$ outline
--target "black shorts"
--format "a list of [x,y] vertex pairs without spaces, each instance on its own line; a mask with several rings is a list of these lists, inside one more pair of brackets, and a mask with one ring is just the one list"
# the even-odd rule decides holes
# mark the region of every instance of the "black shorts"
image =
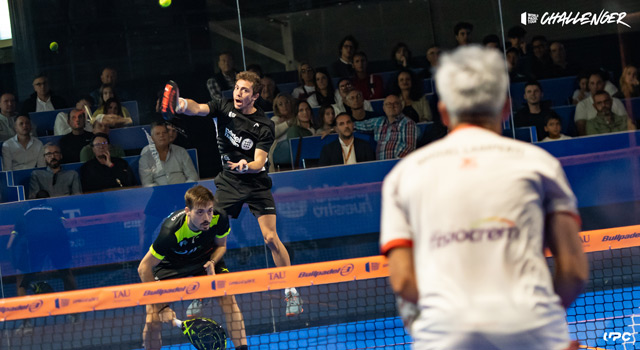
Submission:
[[241,211],[243,203],[247,203],[252,213],[256,218],[263,215],[276,214],[275,202],[271,190],[272,184],[271,179],[266,173],[237,175],[233,174],[228,174],[223,170],[214,180],[217,189],[215,194],[216,206],[218,209],[223,211],[229,216],[236,219]]
[[[153,273],[156,280],[164,280],[207,275],[204,265],[208,260],[205,260],[200,262],[191,264],[181,264],[177,263],[173,264],[163,261],[153,268]],[[216,275],[225,273],[229,273],[229,272],[223,259],[222,259],[216,263],[214,269]]]

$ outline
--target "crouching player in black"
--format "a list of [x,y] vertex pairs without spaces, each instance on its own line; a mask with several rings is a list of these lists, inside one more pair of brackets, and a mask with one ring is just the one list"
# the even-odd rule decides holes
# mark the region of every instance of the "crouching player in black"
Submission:
[[[237,218],[244,203],[247,203],[251,211],[258,221],[265,242],[271,251],[275,264],[279,267],[291,265],[289,254],[276,232],[276,212],[275,203],[271,192],[272,182],[267,173],[267,156],[270,148],[274,141],[275,128],[273,122],[265,116],[262,110],[254,106],[261,90],[260,78],[257,74],[246,71],[237,74],[232,100],[215,98],[206,104],[200,104],[192,100],[179,97],[177,86],[172,82],[166,85],[163,101],[163,113],[170,111],[180,114],[202,116],[217,119],[218,148],[220,152],[223,170],[214,180],[217,188],[216,195],[216,206],[232,218]],[[287,316],[295,316],[303,311],[299,295],[295,288],[286,288],[285,292]]]
[[[230,232],[229,221],[225,214],[214,212],[214,196],[209,189],[198,185],[188,190],[185,195],[185,209],[172,213],[163,223],[160,233],[139,265],[138,272],[142,282],[225,273],[229,272],[222,258],[226,250],[226,237]],[[143,332],[144,349],[160,349],[162,345],[161,336],[162,322],[171,322],[176,316],[175,312],[166,304],[147,305],[146,323]],[[247,349],[246,333],[242,314],[233,295],[220,297],[219,302],[225,315],[227,330],[236,348],[240,350]],[[188,317],[198,316],[201,301],[195,299],[187,311]]]

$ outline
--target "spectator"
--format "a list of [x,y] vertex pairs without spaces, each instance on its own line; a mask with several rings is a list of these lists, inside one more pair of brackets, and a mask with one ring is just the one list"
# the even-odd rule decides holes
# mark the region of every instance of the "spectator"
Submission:
[[68,125],[70,125],[72,131],[61,138],[59,143],[64,163],[71,163],[80,162],[80,158],[81,150],[90,143],[93,137],[93,134],[87,131],[85,127],[86,121],[86,115],[84,109],[73,109],[68,116]]
[[624,68],[620,78],[620,90],[613,96],[620,99],[640,97],[640,83],[638,79],[638,71],[636,67],[629,65]]
[[362,94],[359,90],[353,89],[346,95],[345,104],[349,109],[351,115],[355,121],[361,121],[373,118],[377,116],[374,112],[364,110],[364,103],[365,101]]
[[31,135],[31,122],[29,117],[25,115],[21,115],[16,118],[14,126],[15,135],[3,143],[2,148],[2,160],[3,171],[26,169],[45,166],[43,154],[43,143],[35,137]]
[[514,117],[514,121],[515,127],[522,127],[533,126],[536,128],[537,140],[542,140],[545,136],[544,128],[547,121],[548,116],[558,116],[553,110],[544,106],[542,102],[543,94],[542,88],[539,82],[535,81],[530,81],[525,84],[525,89],[524,98],[528,104],[517,111]]
[[[101,93],[100,106],[94,112],[92,116],[92,120],[96,118],[101,114],[105,114],[105,108],[107,105],[107,101],[114,99],[120,103],[119,97],[115,95],[115,90],[110,85],[106,85],[101,87],[102,95]],[[122,116],[126,119],[131,119],[130,113],[126,107],[121,106],[122,112]]]
[[313,136],[316,132],[313,126],[313,121],[314,117],[310,105],[305,101],[299,101],[296,107],[296,116],[292,126],[287,130],[287,139],[310,136]]
[[351,116],[346,113],[342,113],[335,118],[336,129],[338,133],[338,139],[329,143],[322,148],[319,163],[320,166],[325,166],[347,164],[353,164],[363,162],[371,161],[375,160],[375,155],[369,143],[363,140],[354,137],[354,122]]
[[[54,126],[54,135],[64,135],[68,134],[72,132],[72,128],[69,124],[69,113],[61,112],[57,114]],[[87,95],[82,97],[76,104],[75,108],[84,111],[85,107],[86,107],[90,110],[93,105],[93,100],[91,96]],[[92,128],[90,123],[85,123],[85,129],[87,132],[91,132]]]
[[355,130],[365,132],[372,132],[377,143],[377,147],[376,152],[378,160],[392,159],[404,157],[416,148],[416,143],[418,136],[418,129],[414,121],[405,116],[402,112],[402,104],[400,98],[395,95],[390,95],[385,98],[383,108],[386,116],[383,116],[359,122],[355,122]]
[[29,198],[34,199],[39,191],[46,191],[52,197],[80,194],[82,193],[78,172],[71,170],[63,170],[61,163],[63,156],[58,146],[48,142],[44,147],[44,158],[47,168],[43,170],[37,169],[31,173],[29,187]]
[[564,45],[561,43],[556,41],[551,43],[550,48],[550,55],[553,63],[552,68],[552,77],[561,77],[577,75],[579,73],[579,69],[577,65],[573,63],[568,63],[566,56],[566,51]]
[[498,49],[498,50],[502,50],[498,36],[494,34],[491,34],[484,37],[482,42],[483,46]]
[[131,117],[124,117],[124,108],[119,101],[115,98],[110,98],[105,102],[103,112],[96,115],[95,120],[107,125],[111,128],[118,128],[124,126],[131,125],[133,122]]
[[[597,91],[604,90],[605,84],[605,80],[603,77],[603,73],[599,71],[594,71],[589,75],[588,86],[591,96],[584,99],[576,105],[575,117],[574,118],[579,137],[580,136],[586,135],[586,124],[588,120],[595,118],[598,112],[595,107],[595,103],[593,97]],[[629,120],[628,122],[629,130],[634,130],[635,128],[624,107],[623,103],[618,98],[612,98],[612,105],[611,110],[613,114],[623,116]]]
[[437,45],[433,45],[427,49],[426,56],[427,61],[427,65],[423,71],[421,72],[419,77],[422,79],[428,79],[432,77],[432,71],[436,69],[438,65],[438,62],[441,51]]
[[290,95],[281,93],[276,96],[273,106],[274,116],[270,119],[274,122],[275,126],[274,144],[285,139],[286,139],[286,134],[289,127],[294,124],[295,120],[294,107],[295,101]]
[[603,90],[598,90],[593,96],[593,107],[598,111],[595,117],[586,121],[586,135],[593,135],[624,131],[628,131],[628,117],[612,112],[612,99],[608,93]]
[[402,69],[397,75],[392,88],[391,93],[400,97],[403,104],[403,114],[409,117],[415,122],[419,122],[432,121],[432,116],[427,98],[422,92],[422,85],[416,78],[415,74],[410,69]]
[[581,101],[590,96],[590,94],[588,86],[589,74],[584,72],[577,76],[578,84],[578,89],[575,90],[572,96],[572,104],[577,105]]
[[[95,158],[94,148],[90,142],[80,150],[80,162],[86,162]],[[93,126],[93,137],[98,134],[104,134],[109,135],[110,131],[110,127],[107,125],[98,121],[94,121]],[[109,143],[109,152],[112,157],[123,158],[125,155],[124,150],[120,146]]]
[[532,40],[533,57],[532,64],[532,72],[536,79],[545,79],[553,77],[554,71],[553,63],[550,56],[548,43],[546,37],[542,36],[535,36]]
[[513,83],[520,82],[528,80],[526,75],[518,71],[517,67],[520,55],[518,49],[512,47],[507,50],[506,55],[506,59],[509,76],[510,82]]
[[264,74],[262,68],[259,64],[251,64],[247,66],[247,71],[249,71],[255,73],[262,79],[264,76]]
[[334,104],[336,103],[338,92],[334,88],[333,83],[329,74],[326,70],[322,69],[318,69],[315,73],[315,94],[311,95],[307,100],[312,108],[317,108],[323,106]]
[[544,130],[548,136],[544,138],[541,142],[564,140],[571,139],[571,137],[566,135],[562,134],[561,125],[561,119],[556,115],[549,115],[546,120],[546,125],[545,123]]
[[525,29],[520,26],[514,26],[509,29],[507,35],[510,46],[508,46],[518,50],[519,55],[526,55],[530,53],[530,51],[526,43],[525,37],[527,33]]
[[473,24],[466,22],[458,22],[454,27],[454,33],[457,44],[457,46],[467,45],[471,43],[471,36],[473,29]]
[[392,69],[394,70],[406,68],[410,68],[412,63],[412,54],[407,44],[402,42],[398,42],[393,48],[391,52],[391,60],[393,68]]
[[0,141],[4,142],[15,135],[15,132],[13,127],[16,116],[17,118],[16,100],[15,95],[11,93],[3,93],[0,97]]
[[50,111],[67,107],[66,101],[62,98],[53,94],[49,87],[49,83],[48,79],[45,75],[41,74],[35,78],[33,82],[34,93],[29,98],[23,102],[20,114],[23,115],[28,115],[28,113],[33,112]]
[[353,57],[354,53],[358,50],[359,45],[357,40],[351,35],[348,35],[342,39],[340,43],[338,52],[339,56],[337,60],[332,64],[331,68],[331,74],[335,77],[340,77],[347,78],[352,76],[354,72],[352,64]]
[[[338,83],[338,92],[336,95],[336,103],[332,105],[336,114],[336,115],[342,112],[352,113],[350,107],[347,105],[346,100],[347,94],[354,89],[353,85],[350,79],[346,78],[342,78]],[[364,110],[372,112],[373,110],[370,102],[364,99]]]
[[333,126],[335,122],[335,113],[334,109],[330,106],[324,106],[320,107],[318,115],[319,122],[315,123],[318,127],[316,131],[316,135],[327,135],[333,132],[335,132]]
[[108,135],[103,133],[99,133],[94,135],[91,145],[95,154],[95,158],[88,161],[80,167],[80,174],[82,186],[84,192],[91,192],[114,188],[121,188],[135,185],[135,180],[133,172],[127,162],[121,158],[111,156],[109,149],[110,144]]
[[259,97],[256,103],[262,110],[266,112],[273,111],[273,106],[274,100],[278,93],[278,89],[275,82],[270,76],[265,76],[261,78],[262,89]]
[[103,90],[104,86],[109,86],[113,91],[114,96],[116,95],[124,101],[127,101],[129,97],[121,88],[117,88],[118,78],[118,73],[115,68],[111,67],[105,67],[102,71],[100,76],[101,86],[93,91],[90,94],[94,102],[101,106],[107,99],[103,99]]
[[218,67],[220,71],[207,80],[207,88],[211,98],[222,98],[222,91],[233,89],[235,85],[235,75],[238,73],[234,67],[234,59],[230,52],[222,52],[218,58]]
[[374,74],[369,74],[367,67],[367,57],[365,53],[360,51],[354,54],[353,63],[355,74],[352,80],[353,86],[362,93],[364,99],[366,100],[379,99],[384,97],[383,82],[381,76]]
[[301,62],[298,67],[298,74],[299,80],[301,85],[295,88],[292,93],[293,97],[299,100],[306,100],[315,93],[315,87],[314,76],[315,72],[309,63],[305,62]]
[[139,173],[142,186],[152,186],[183,183],[188,182],[195,182],[199,180],[198,174],[188,153],[185,149],[170,142],[168,128],[164,123],[155,122],[151,124],[151,137],[153,144],[148,145],[143,148],[140,155],[139,166]]

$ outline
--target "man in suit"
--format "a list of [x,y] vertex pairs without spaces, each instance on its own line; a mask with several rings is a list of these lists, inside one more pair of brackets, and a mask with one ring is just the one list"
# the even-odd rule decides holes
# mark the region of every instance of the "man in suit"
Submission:
[[351,164],[375,160],[375,155],[368,142],[357,138],[353,137],[354,127],[353,118],[347,113],[340,113],[335,119],[335,125],[339,138],[323,147],[319,162],[320,166]]

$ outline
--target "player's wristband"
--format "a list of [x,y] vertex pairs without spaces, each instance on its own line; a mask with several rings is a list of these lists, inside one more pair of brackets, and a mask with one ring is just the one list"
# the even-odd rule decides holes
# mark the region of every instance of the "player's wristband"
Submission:
[[238,171],[239,173],[243,173],[247,172],[249,168],[248,165],[249,164],[243,164],[238,167]]
[[187,103],[186,99],[182,98],[178,98],[178,102],[176,106],[175,112],[180,114],[184,113],[187,107]]

